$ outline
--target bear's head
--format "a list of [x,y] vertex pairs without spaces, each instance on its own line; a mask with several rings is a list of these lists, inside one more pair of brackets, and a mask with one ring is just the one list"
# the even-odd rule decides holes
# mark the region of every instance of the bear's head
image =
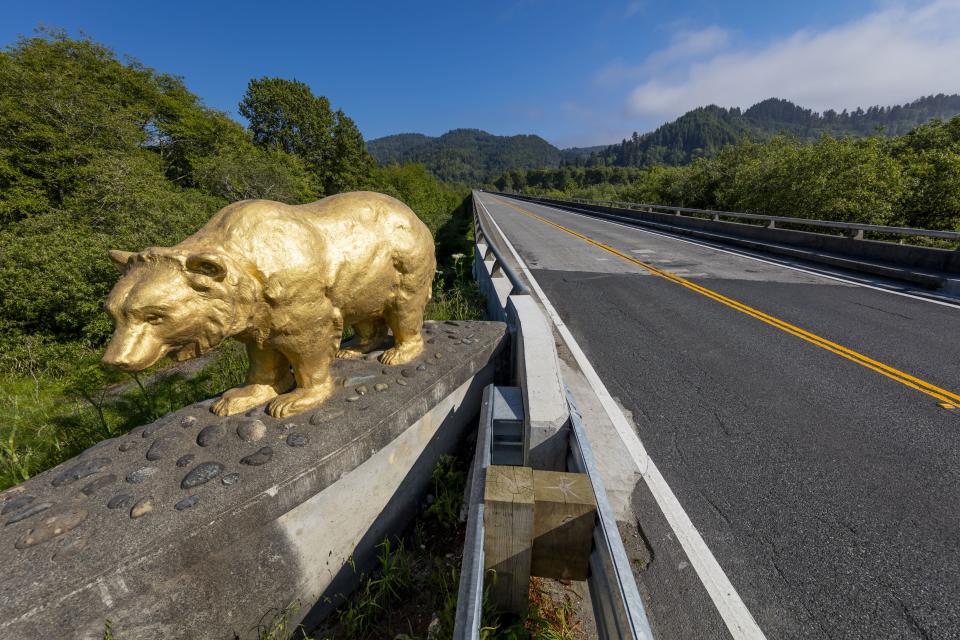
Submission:
[[236,275],[237,269],[225,255],[214,253],[186,253],[172,249],[152,248],[139,253],[110,250],[110,257],[124,273],[107,298],[106,309],[114,321],[115,331],[103,357],[104,364],[130,372],[144,370],[169,353],[175,360],[184,360],[205,353],[239,331],[236,325],[249,298]]

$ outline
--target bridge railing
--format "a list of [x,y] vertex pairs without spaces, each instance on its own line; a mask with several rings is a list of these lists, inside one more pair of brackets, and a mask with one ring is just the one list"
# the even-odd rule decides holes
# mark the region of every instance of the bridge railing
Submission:
[[960,241],[960,232],[904,227],[833,221],[787,216],[780,216],[674,206],[645,203],[637,203],[609,200],[594,200],[579,198],[565,198],[571,202],[599,206],[607,206],[654,213],[671,213],[675,215],[706,216],[714,220],[721,220],[725,218],[751,220],[767,222],[769,227],[775,227],[777,223],[844,230],[850,237],[863,240],[863,233],[867,232],[888,235],[893,235],[936,238]]
[[477,202],[474,197],[473,202],[474,236],[476,245],[479,251],[482,246],[481,261],[494,260],[491,273],[491,277],[506,276],[512,286],[511,295],[525,295],[530,293],[526,285],[513,270],[508,262],[504,260],[501,252],[493,240],[497,237],[488,231],[490,222],[484,219],[487,214],[481,207],[477,206]]

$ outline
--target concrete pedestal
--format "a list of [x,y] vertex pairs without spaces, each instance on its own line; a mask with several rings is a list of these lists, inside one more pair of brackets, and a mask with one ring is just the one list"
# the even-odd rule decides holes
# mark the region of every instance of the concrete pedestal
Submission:
[[[295,602],[298,606],[290,621],[323,616],[337,601],[335,594],[348,592],[383,536],[399,531],[414,513],[438,456],[455,448],[477,415],[482,388],[491,381],[503,348],[505,326],[497,322],[427,323],[427,350],[415,363],[387,368],[374,359],[336,362],[337,391],[320,410],[275,421],[261,408],[224,419],[211,414],[206,400],[91,448],[83,454],[0,495],[0,564],[0,638],[102,638],[107,619],[118,639],[256,637],[260,619]],[[346,563],[351,556],[359,563],[356,572]]]

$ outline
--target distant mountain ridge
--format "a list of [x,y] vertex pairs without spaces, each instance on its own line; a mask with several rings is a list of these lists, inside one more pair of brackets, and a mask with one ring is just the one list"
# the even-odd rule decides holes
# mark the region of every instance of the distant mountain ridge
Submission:
[[442,180],[472,184],[479,184],[488,176],[514,169],[528,169],[549,166],[558,166],[560,162],[560,151],[541,137],[532,135],[497,136],[478,129],[454,129],[436,138],[414,133],[397,134],[367,141],[367,150],[381,164],[415,162],[422,163],[433,173]]
[[739,108],[727,109],[712,105],[691,110],[679,118],[645,134],[634,132],[632,136],[574,163],[579,165],[648,166],[656,164],[683,165],[698,157],[713,155],[721,147],[747,139],[760,142],[779,134],[791,135],[803,140],[814,140],[823,135],[860,137],[878,133],[889,136],[900,135],[934,118],[946,120],[960,113],[960,94],[939,94],[921,98],[910,103],[888,107],[874,106],[864,110],[859,108],[851,112],[829,110],[819,113],[798,106],[788,100],[772,98],[760,102],[741,112]]
[[489,177],[508,171],[569,165],[590,166],[602,165],[643,167],[657,164],[684,165],[699,157],[709,157],[726,145],[748,140],[761,142],[779,134],[791,135],[803,140],[813,140],[823,135],[860,137],[877,133],[899,135],[934,118],[948,119],[960,113],[960,94],[939,94],[920,98],[907,104],[837,112],[833,110],[818,113],[783,99],[769,98],[744,110],[711,105],[694,109],[649,133],[636,133],[617,144],[582,148],[559,149],[537,135],[497,136],[478,129],[456,129],[436,137],[415,133],[403,133],[366,141],[367,149],[380,164],[421,162],[440,179],[478,185]]

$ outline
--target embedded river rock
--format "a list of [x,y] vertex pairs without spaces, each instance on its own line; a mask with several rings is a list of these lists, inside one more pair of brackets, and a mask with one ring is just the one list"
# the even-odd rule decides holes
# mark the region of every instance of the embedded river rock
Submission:
[[436,457],[456,447],[475,422],[481,390],[503,364],[505,325],[491,322],[430,322],[425,325],[426,350],[414,361],[394,368],[377,362],[375,353],[362,360],[338,360],[331,371],[338,385],[332,397],[318,410],[275,420],[260,406],[241,415],[219,417],[210,412],[211,398],[90,448],[81,455],[0,494],[0,561],[4,576],[0,590],[0,638],[68,637],[101,638],[108,619],[117,638],[253,638],[262,615],[299,601],[295,622],[308,613],[315,619],[333,605],[324,598],[349,589],[356,577],[346,561],[353,556],[362,564],[372,556],[373,546],[408,520],[425,491]]

